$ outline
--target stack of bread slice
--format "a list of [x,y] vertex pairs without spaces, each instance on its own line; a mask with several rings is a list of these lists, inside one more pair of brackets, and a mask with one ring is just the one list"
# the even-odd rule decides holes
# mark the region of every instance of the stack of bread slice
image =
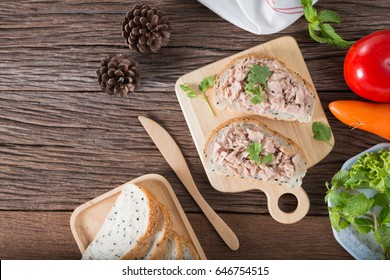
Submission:
[[109,260],[124,259],[165,259],[170,260],[189,259],[200,259],[193,245],[190,241],[176,233],[169,210],[150,193],[143,188],[133,184],[127,184],[122,190],[99,231],[84,253],[82,259],[90,260],[101,259]]

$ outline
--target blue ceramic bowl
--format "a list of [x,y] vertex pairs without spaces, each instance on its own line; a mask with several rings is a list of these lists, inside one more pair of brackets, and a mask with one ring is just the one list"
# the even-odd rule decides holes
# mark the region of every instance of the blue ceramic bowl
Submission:
[[[355,259],[364,260],[374,260],[381,259],[382,251],[379,245],[375,240],[372,233],[364,234],[359,233],[354,227],[347,227],[347,228],[338,232],[332,228],[335,238],[342,247],[352,255]],[[340,170],[349,170],[359,157],[364,154],[369,152],[373,152],[377,151],[381,149],[390,149],[390,143],[382,143],[374,146],[353,157],[345,162]],[[374,196],[376,192],[373,190],[368,190],[358,190],[364,193],[368,197]],[[330,202],[328,200],[328,206],[331,206]]]

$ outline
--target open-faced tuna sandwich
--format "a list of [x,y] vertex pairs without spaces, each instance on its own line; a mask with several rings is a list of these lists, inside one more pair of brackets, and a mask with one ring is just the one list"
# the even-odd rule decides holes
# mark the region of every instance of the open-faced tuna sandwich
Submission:
[[222,71],[216,78],[214,87],[213,98],[215,106],[219,109],[226,109],[237,112],[248,113],[252,113],[269,118],[288,121],[311,122],[315,101],[314,88],[296,73],[290,70],[281,62],[273,58],[248,56],[250,57],[242,57],[235,60],[227,66]]
[[214,171],[227,176],[237,176],[244,178],[287,185],[291,187],[301,186],[303,177],[305,176],[307,168],[305,159],[299,146],[294,143],[289,139],[270,129],[259,120],[247,117],[232,119],[227,121],[218,126],[210,135],[205,145],[204,150],[205,167],[209,171]]

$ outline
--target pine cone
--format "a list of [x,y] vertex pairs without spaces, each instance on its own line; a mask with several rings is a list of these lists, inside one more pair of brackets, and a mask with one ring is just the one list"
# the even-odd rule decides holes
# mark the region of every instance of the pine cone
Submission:
[[155,53],[159,51],[161,47],[167,45],[170,37],[171,26],[167,17],[166,14],[157,7],[151,7],[145,4],[137,5],[130,11],[126,15],[123,25],[123,31],[122,35],[125,39],[130,49],[134,49],[143,53]]
[[130,93],[133,93],[135,89],[139,86],[139,73],[137,69],[138,63],[132,59],[121,54],[117,54],[119,55],[110,56],[103,60],[102,60],[100,68],[96,71],[99,83],[103,91],[104,91],[111,95],[116,95],[125,96]]

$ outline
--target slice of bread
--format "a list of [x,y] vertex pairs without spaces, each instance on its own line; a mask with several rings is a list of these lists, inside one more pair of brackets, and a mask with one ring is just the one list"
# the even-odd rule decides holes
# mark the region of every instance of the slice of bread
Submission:
[[[213,91],[213,101],[215,106],[220,110],[227,109],[231,111],[245,113],[251,113],[273,119],[288,121],[310,122],[312,118],[315,102],[315,92],[312,86],[298,74],[288,69],[284,63],[274,58],[265,56],[261,57],[246,56],[235,59],[230,63],[217,75]],[[253,65],[265,66],[273,73],[267,78],[266,85],[266,89],[263,85],[262,95],[263,99],[259,104],[253,104],[251,101],[254,95],[245,91],[245,86],[249,72]]]
[[174,231],[173,232],[168,241],[167,248],[164,255],[163,259],[168,260],[177,260],[182,259],[183,253],[183,241],[181,237]]
[[182,259],[185,260],[199,260],[199,256],[196,251],[192,243],[187,240],[183,240],[183,254]]
[[97,235],[88,247],[83,255],[82,259],[103,259],[107,260],[126,259],[136,251],[138,256],[142,256],[147,250],[151,240],[158,230],[158,222],[160,218],[159,202],[149,192],[133,184],[127,184],[123,189],[109,213]]
[[[217,127],[210,135],[204,147],[205,168],[210,171],[215,171],[221,174],[229,176],[236,176],[246,179],[252,179],[281,184],[285,184],[291,187],[300,186],[307,169],[306,164],[302,150],[293,141],[270,129],[258,119],[247,117],[228,120]],[[249,145],[256,142],[261,144],[263,150],[259,153],[260,165],[251,159],[247,149]],[[261,160],[267,156],[272,158],[269,162],[261,163]]]
[[160,208],[163,218],[163,222],[161,230],[156,234],[157,236],[152,244],[152,245],[149,252],[144,256],[144,259],[158,260],[163,258],[167,249],[169,240],[173,234],[173,227],[172,220],[170,214],[168,210],[164,205],[160,204]]

